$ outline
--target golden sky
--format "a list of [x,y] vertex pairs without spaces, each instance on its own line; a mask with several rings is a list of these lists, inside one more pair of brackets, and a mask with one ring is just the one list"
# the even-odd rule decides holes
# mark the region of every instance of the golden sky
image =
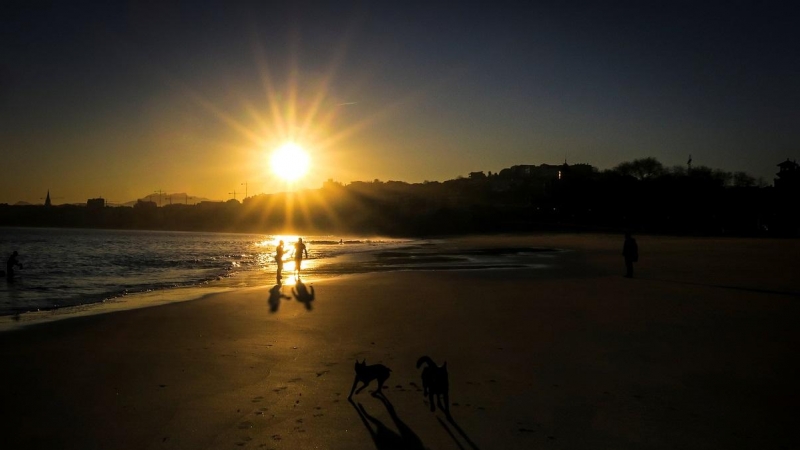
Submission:
[[[667,166],[684,165],[690,153],[695,163],[731,171],[742,170],[771,182],[777,163],[796,155],[800,138],[797,113],[800,40],[795,38],[796,11],[746,2],[733,7],[698,4],[690,16],[681,5],[643,3],[639,8],[588,2],[569,7],[522,4],[512,7],[440,3],[412,5],[355,2],[251,4],[205,0],[196,2],[114,3],[95,5],[11,3],[0,18],[0,150],[4,164],[0,179],[0,203],[41,203],[49,188],[55,204],[102,196],[112,203],[131,201],[159,191],[222,200],[247,194],[320,187],[327,178],[346,183],[358,180],[443,181],[475,171],[495,171],[517,164],[589,163],[603,170],[636,158],[654,156]],[[291,187],[275,177],[268,166],[270,152],[289,140],[303,146],[312,158],[309,173]]]

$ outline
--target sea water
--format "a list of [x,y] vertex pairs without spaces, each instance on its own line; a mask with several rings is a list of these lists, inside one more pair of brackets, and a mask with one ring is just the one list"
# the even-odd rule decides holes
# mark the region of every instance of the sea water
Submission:
[[[275,250],[278,240],[284,239],[290,257],[296,236],[220,233],[38,228],[0,228],[0,255],[4,264],[12,251],[17,251],[23,268],[15,268],[15,281],[11,283],[4,279],[0,280],[0,316],[19,312],[51,309],[97,302],[133,294],[201,286],[225,288],[263,285],[275,280]],[[392,248],[402,244],[404,240],[323,236],[304,236],[310,258],[303,263],[304,274],[311,276],[318,272],[322,261],[347,252],[357,253],[379,248]],[[286,269],[292,270],[294,261],[286,263]]]
[[[199,232],[150,231],[37,228],[0,228],[0,254],[3,264],[13,251],[18,251],[22,269],[15,269],[16,276],[13,282],[0,279],[0,316],[18,315],[23,312],[68,309],[112,301],[133,304],[132,297],[142,304],[200,297],[205,294],[230,289],[272,285],[276,283],[275,250],[279,240],[284,240],[287,252],[283,283],[291,283],[294,266],[291,256],[296,236]],[[303,236],[309,258],[302,263],[302,277],[307,280],[343,274],[395,270],[434,270],[533,267],[545,267],[539,251],[548,249],[474,249],[454,250],[442,245],[444,241],[342,236]]]

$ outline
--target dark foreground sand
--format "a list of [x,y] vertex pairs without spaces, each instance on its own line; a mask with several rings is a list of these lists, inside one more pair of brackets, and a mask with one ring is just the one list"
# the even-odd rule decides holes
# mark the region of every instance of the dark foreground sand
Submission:
[[[548,270],[383,273],[342,277],[315,283],[317,295],[312,312],[296,301],[284,301],[277,312],[269,313],[267,288],[237,291],[190,302],[60,321],[0,334],[0,447],[7,449],[256,449],[260,448],[603,449],[798,448],[798,352],[800,341],[800,241],[638,237],[642,256],[635,279],[624,279],[619,236],[480,237],[455,241],[454,246],[538,245],[574,249]],[[453,420],[429,411],[417,386],[422,384],[414,361],[423,354],[449,363]],[[364,391],[347,402],[356,357],[388,365],[393,370],[384,401]]]

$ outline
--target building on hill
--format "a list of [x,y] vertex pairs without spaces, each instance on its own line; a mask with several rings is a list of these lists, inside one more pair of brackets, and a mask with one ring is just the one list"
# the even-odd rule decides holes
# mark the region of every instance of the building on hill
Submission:
[[143,201],[140,199],[133,205],[134,209],[145,210],[155,209],[158,207],[157,206],[156,202],[152,201]]
[[800,166],[795,160],[791,161],[787,158],[787,160],[779,164],[778,163],[779,171],[777,177],[774,181],[774,186],[779,189],[796,190],[800,189]]
[[48,188],[44,205],[45,207],[49,207],[52,206],[51,201],[49,190]]
[[534,165],[518,165],[504,169],[499,172],[499,177],[515,180],[520,180],[534,178],[549,180],[559,180],[569,175],[573,177],[589,176],[595,171],[594,167],[588,164],[569,164],[565,161],[563,164],[555,165],[548,164]]
[[87,208],[93,210],[102,209],[105,207],[106,203],[104,198],[94,198],[92,199],[88,199],[86,205]]

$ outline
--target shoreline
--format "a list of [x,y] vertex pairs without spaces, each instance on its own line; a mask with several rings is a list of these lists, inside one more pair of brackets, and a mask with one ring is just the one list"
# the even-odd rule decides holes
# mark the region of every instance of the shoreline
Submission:
[[[263,277],[257,273],[244,273],[245,285],[224,285],[208,286],[207,283],[132,293],[85,304],[9,314],[0,316],[0,333],[27,326],[67,319],[164,305],[172,303],[200,300],[210,296],[232,291],[270,288],[275,284],[251,284],[253,279]],[[452,254],[458,253],[463,256],[471,252],[487,249],[493,252],[505,249],[525,250],[529,248],[536,252],[545,252],[542,256],[547,257],[548,252],[562,255],[569,252],[598,251],[597,242],[614,242],[620,238],[617,234],[563,233],[531,234],[504,233],[495,235],[472,235],[448,238],[438,238],[425,241],[409,241],[412,247],[382,251],[371,256],[383,256],[380,254],[410,253],[410,249],[418,247],[420,242],[437,242]],[[341,254],[329,260],[325,271],[312,273],[309,283],[315,283],[331,279],[356,275],[412,271],[431,271],[435,272],[546,269],[547,264],[510,264],[499,266],[491,264],[461,267],[444,264],[437,266],[429,261],[424,265],[376,265],[370,268],[353,269],[347,266],[349,261],[364,263],[363,254]],[[783,248],[783,243],[800,249],[800,241],[789,239],[775,239],[763,240],[758,238],[720,237],[703,238],[677,236],[643,235],[642,239],[658,242],[660,249],[668,248],[671,242],[696,241],[707,244],[718,244],[747,242],[751,245],[767,242],[774,248]],[[734,280],[719,283],[716,287],[747,290],[768,294],[800,296],[800,286],[790,286],[785,283],[777,290],[763,285],[742,286]],[[706,284],[693,278],[677,282],[702,285]],[[554,245],[560,243],[572,243],[573,248]],[[331,266],[342,270],[331,270]]]
[[[312,268],[307,278],[313,283],[321,280],[365,273],[379,273],[401,271],[441,271],[545,268],[546,264],[534,264],[530,260],[513,262],[492,260],[488,258],[523,252],[559,252],[559,249],[506,247],[475,249],[456,249],[446,240],[412,240],[396,242],[391,246],[366,252],[345,253],[321,259],[309,259]],[[28,325],[85,316],[200,299],[206,296],[229,291],[273,286],[270,279],[275,273],[263,270],[243,271],[231,277],[219,277],[214,281],[123,294],[81,304],[22,311],[22,307],[15,313],[0,315],[0,332]],[[290,276],[286,279],[292,286],[294,277]],[[484,259],[474,259],[473,254]]]

